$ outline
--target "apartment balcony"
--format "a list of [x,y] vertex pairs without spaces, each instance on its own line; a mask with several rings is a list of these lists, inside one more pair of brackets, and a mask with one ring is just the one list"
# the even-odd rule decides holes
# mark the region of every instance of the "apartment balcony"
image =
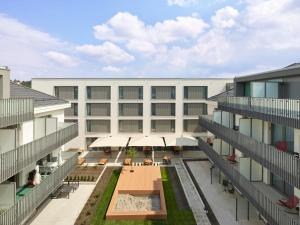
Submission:
[[263,218],[267,220],[270,225],[300,225],[299,215],[291,214],[284,211],[285,209],[277,204],[275,199],[271,198],[268,194],[257,185],[253,181],[253,183],[248,180],[243,176],[230,164],[221,156],[210,146],[206,142],[200,138],[199,141],[199,146],[207,155],[216,167],[218,167],[228,178],[238,191],[244,195],[254,206],[258,211]]
[[6,180],[12,176],[16,174],[26,167],[44,157],[53,151],[66,143],[74,138],[78,135],[78,124],[72,124],[62,123],[56,132],[50,134],[26,144],[4,153],[0,154],[0,183]]
[[33,101],[32,99],[14,99],[10,98],[12,99],[0,99],[0,128],[1,128],[21,123],[25,121],[32,120],[34,116],[34,112]]
[[273,123],[295,128],[300,129],[300,100],[288,99],[261,98],[246,97],[223,97],[218,99],[218,109],[250,117],[272,122]]
[[156,133],[175,133],[175,120],[151,120],[151,132]]
[[119,132],[122,133],[142,133],[143,131],[143,121],[141,120],[119,120]]
[[86,95],[87,99],[92,100],[110,100],[111,98],[111,87],[109,86],[88,86],[86,89]]
[[230,128],[224,126],[211,120],[210,117],[200,116],[199,120],[200,126],[206,129],[218,137],[222,139],[240,151],[256,161],[261,164],[275,174],[279,176],[290,184],[300,188],[300,159],[294,155],[281,151],[270,145],[257,141],[254,139]]
[[141,86],[119,86],[119,99],[122,100],[142,100],[143,98],[143,87]]
[[64,163],[58,167],[49,175],[42,179],[42,182],[38,185],[34,187],[24,196],[18,199],[15,204],[6,210],[0,213],[0,225],[16,225],[24,223],[26,219],[30,216],[43,201],[61,185],[64,178],[76,167],[78,155],[74,154],[67,154],[67,157],[64,159]]
[[98,117],[110,117],[111,113],[111,107],[110,103],[87,103],[86,106],[86,114],[87,116]]

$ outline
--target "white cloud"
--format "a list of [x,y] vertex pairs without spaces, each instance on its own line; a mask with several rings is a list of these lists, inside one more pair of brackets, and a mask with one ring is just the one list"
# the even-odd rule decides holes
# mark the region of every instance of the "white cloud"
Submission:
[[56,63],[62,65],[62,66],[73,67],[78,65],[77,60],[76,60],[70,56],[59,52],[54,51],[50,51],[45,54],[49,59],[50,59]]
[[76,50],[82,53],[95,57],[102,62],[110,64],[117,63],[128,63],[135,60],[135,57],[129,54],[118,46],[110,42],[106,41],[101,45],[86,45],[78,46],[77,45]]
[[176,5],[182,7],[188,6],[193,4],[197,4],[195,3],[199,2],[199,0],[168,0],[167,2],[169,3],[167,4],[171,6]]
[[102,66],[102,71],[106,72],[117,73],[124,70],[125,69],[117,67],[111,66],[104,66],[103,68]]
[[105,23],[100,25],[94,26],[95,37],[100,40],[106,40],[116,42],[127,42],[135,40],[152,43],[153,44],[163,44],[195,38],[205,30],[208,26],[203,20],[198,18],[192,17],[177,17],[173,20],[165,20],[161,22],[158,22],[153,25],[145,25],[138,17],[127,12],[119,12],[109,20]]
[[146,55],[150,55],[156,52],[156,48],[155,45],[150,42],[141,40],[137,40],[133,39],[134,40],[130,40],[126,46],[128,49],[134,51],[142,53]]
[[217,10],[215,14],[212,18],[212,22],[216,28],[231,28],[236,25],[236,18],[238,17],[239,13],[237,10],[232,7],[228,6],[225,6],[227,7]]

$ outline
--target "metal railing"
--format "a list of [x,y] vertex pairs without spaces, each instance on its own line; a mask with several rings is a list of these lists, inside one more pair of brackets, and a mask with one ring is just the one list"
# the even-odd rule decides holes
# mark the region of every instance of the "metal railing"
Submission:
[[18,225],[26,221],[40,204],[52,193],[61,185],[63,180],[68,174],[70,172],[76,167],[77,161],[78,156],[75,154],[71,154],[73,155],[69,158],[60,166],[48,176],[38,185],[34,187],[31,191],[24,196],[19,199],[14,205],[0,214],[0,225]]
[[217,166],[228,178],[237,189],[253,204],[255,208],[259,211],[260,215],[266,219],[270,225],[299,225],[300,221],[299,217],[295,219],[295,216],[284,211],[284,209],[278,205],[273,200],[269,198],[261,191],[248,180],[243,176],[227,162],[203,140],[200,137],[199,142],[199,146],[207,155],[213,162],[215,166]]
[[15,149],[0,154],[0,183],[6,180],[10,177],[19,172],[26,167],[44,157],[52,151],[59,147],[63,145],[74,138],[78,135],[78,125],[71,123],[55,132],[33,141],[24,145],[20,146]]
[[292,185],[300,189],[300,159],[294,155],[281,151],[270,145],[257,141],[254,139],[230,128],[224,126],[211,120],[210,117],[204,116],[200,116],[199,121],[200,125],[215,135],[219,137],[254,160],[261,164],[275,174],[279,176],[287,182]]
[[32,120],[34,116],[34,114],[33,99],[15,99],[11,98],[9,99],[0,99],[0,128],[13,125],[18,124],[25,121]]
[[265,98],[243,97],[219,97],[218,100],[218,108],[222,110],[244,115],[251,117],[256,118],[274,123],[296,128],[300,128],[300,99],[283,99]]

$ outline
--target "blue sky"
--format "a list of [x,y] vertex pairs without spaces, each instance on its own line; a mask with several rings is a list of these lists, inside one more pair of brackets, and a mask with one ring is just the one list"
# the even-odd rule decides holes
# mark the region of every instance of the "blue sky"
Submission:
[[59,0],[43,1],[34,0],[20,1],[2,0],[0,6],[0,65],[8,65],[11,69],[13,78],[26,80],[35,77],[188,77],[227,77],[267,70],[285,66],[292,63],[300,61],[300,25],[300,2],[295,0],[162,0],[140,1],[136,0],[84,1],[63,1]]

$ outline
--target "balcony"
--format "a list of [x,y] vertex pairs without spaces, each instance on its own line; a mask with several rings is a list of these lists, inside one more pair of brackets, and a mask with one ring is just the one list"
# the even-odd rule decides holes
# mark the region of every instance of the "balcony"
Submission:
[[199,146],[207,155],[214,164],[217,167],[225,174],[232,183],[255,207],[259,212],[261,216],[267,220],[269,225],[300,225],[299,215],[295,215],[285,212],[283,208],[275,203],[276,202],[267,195],[256,185],[248,180],[243,176],[227,162],[210,146],[206,142],[200,138],[199,141]]
[[65,123],[55,132],[38,139],[34,140],[34,141],[24,145],[20,146],[15,149],[0,154],[0,183],[6,180],[12,176],[16,174],[26,167],[44,157],[50,153],[54,150],[63,145],[74,138],[78,135],[78,124],[67,124]]
[[122,133],[142,133],[143,131],[143,121],[141,120],[119,120],[119,132]]
[[65,161],[64,163],[55,170],[48,176],[44,178],[40,184],[36,186],[28,193],[24,196],[19,199],[15,204],[8,209],[0,213],[0,224],[3,225],[21,224],[25,222],[25,221],[45,199],[61,185],[63,179],[76,167],[77,161],[78,156],[75,154],[71,154]]
[[221,110],[243,115],[250,117],[272,122],[273,123],[295,128],[300,129],[300,100],[288,99],[261,98],[245,97],[223,97],[218,99],[218,108]]
[[33,99],[0,99],[0,128],[1,128],[21,123],[25,121],[32,120],[34,115]]
[[152,120],[151,123],[151,132],[156,133],[175,133],[175,120]]
[[231,145],[259,163],[292,185],[297,186],[295,187],[300,188],[300,159],[293,155],[279,150],[272,146],[267,144],[262,143],[248,136],[242,134],[234,130],[217,123],[213,121],[208,117],[200,116],[199,121],[200,125],[218,137],[222,139]]

